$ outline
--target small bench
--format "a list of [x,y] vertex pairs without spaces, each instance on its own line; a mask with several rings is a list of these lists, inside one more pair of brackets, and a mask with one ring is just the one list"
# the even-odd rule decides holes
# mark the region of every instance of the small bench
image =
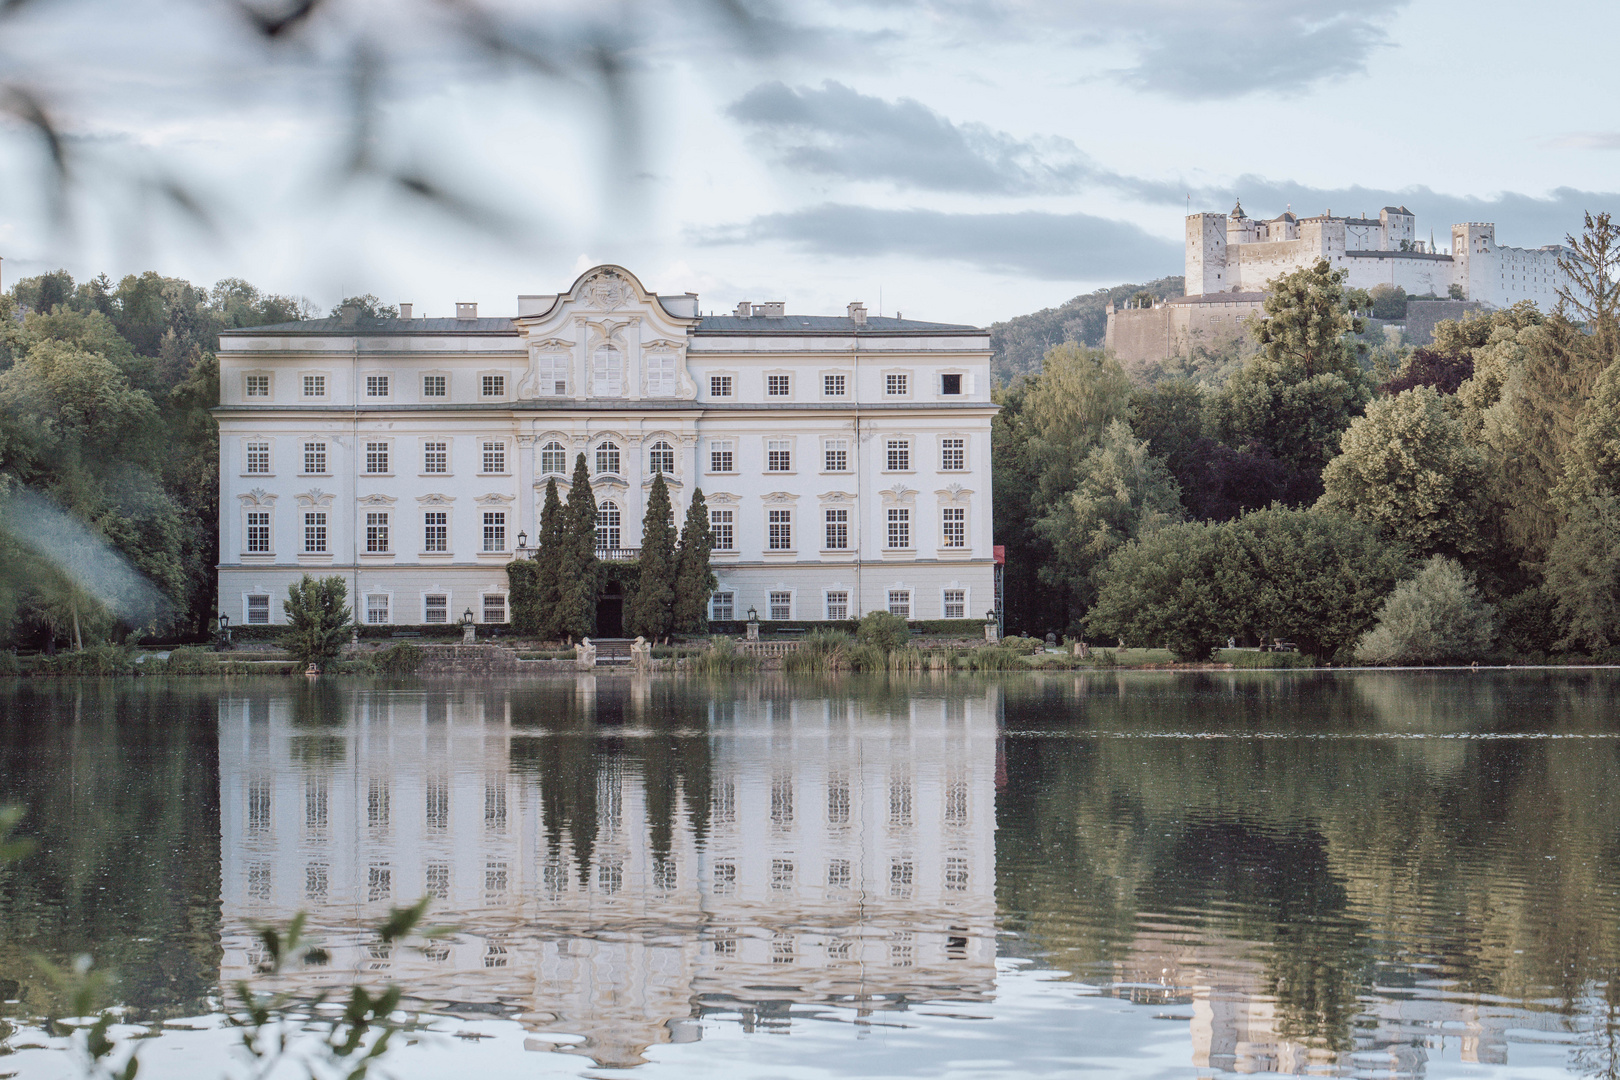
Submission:
[[397,631],[390,634],[391,638],[413,638],[422,637],[421,632],[417,631]]

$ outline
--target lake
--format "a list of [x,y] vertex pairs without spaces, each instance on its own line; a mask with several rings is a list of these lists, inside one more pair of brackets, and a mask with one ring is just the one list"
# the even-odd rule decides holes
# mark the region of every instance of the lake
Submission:
[[[264,959],[255,929],[305,913],[331,958],[276,981],[299,995],[359,980],[405,986],[410,1035],[388,1058],[389,1075],[676,1077],[1206,1077],[1228,1073],[1499,1077],[1620,1075],[1620,672],[1570,670],[1473,672],[1157,672],[722,680],[589,674],[542,681],[33,680],[0,682],[0,803],[20,804],[35,851],[0,872],[0,1077],[76,1077],[80,1062],[39,1020],[67,1008],[33,958],[67,964],[83,953],[116,975],[114,994],[150,1077],[239,1074],[223,1003]],[[447,936],[413,946],[381,946],[374,930],[390,909],[427,894]]]

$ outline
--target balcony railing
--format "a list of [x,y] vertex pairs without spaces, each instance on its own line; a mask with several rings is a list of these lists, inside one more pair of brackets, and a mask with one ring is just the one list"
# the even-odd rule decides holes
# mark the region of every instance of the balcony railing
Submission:
[[618,561],[634,561],[640,558],[640,548],[611,548],[597,547],[596,556],[598,560],[611,562]]

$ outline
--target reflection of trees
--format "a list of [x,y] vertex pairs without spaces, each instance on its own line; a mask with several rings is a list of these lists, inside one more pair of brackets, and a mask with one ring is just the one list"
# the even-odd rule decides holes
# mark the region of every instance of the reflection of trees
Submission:
[[15,980],[30,1012],[46,1011],[52,991],[29,958],[40,953],[61,964],[86,951],[118,976],[120,997],[132,1009],[132,1019],[197,1014],[216,990],[219,959],[218,768],[215,695],[204,690],[122,680],[20,684],[0,696],[0,803],[16,802],[27,810],[20,832],[50,838],[25,860],[0,872],[0,984]]
[[[1458,991],[1558,1002],[1570,1013],[1589,1012],[1592,993],[1620,963],[1620,927],[1612,902],[1620,879],[1620,742],[1609,738],[1440,738],[1463,731],[1609,733],[1608,681],[1536,673],[1476,674],[1460,672],[1302,678],[1214,674],[1198,679],[1089,673],[1009,683],[1005,707],[1007,787],[998,797],[998,899],[1005,925],[1028,937],[1020,946],[1082,976],[1129,970],[1133,957],[1200,966],[1239,968],[1251,956],[1265,967],[1259,992],[1275,994],[1278,1036],[1338,1049],[1345,1046],[1373,964],[1384,986],[1444,978]],[[1148,738],[1176,731],[1205,733],[1211,738]]]
[[698,838],[706,836],[711,783],[709,745],[706,730],[711,700],[705,688],[668,680],[636,680],[606,677],[590,680],[590,693],[577,686],[571,695],[559,695],[554,688],[533,691],[513,690],[511,697],[513,731],[525,733],[512,740],[511,760],[514,771],[534,774],[539,782],[543,829],[555,841],[568,834],[581,875],[588,872],[599,822],[601,785],[616,773],[639,775],[646,798],[651,847],[660,855],[669,853],[677,817],[684,809]]

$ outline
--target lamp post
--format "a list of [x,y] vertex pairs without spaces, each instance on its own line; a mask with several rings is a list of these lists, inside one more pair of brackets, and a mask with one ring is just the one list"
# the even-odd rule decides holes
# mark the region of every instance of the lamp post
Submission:
[[746,636],[747,640],[752,641],[758,640],[759,632],[759,623],[757,610],[751,606],[747,612],[747,629]]
[[986,641],[993,644],[997,642],[998,638],[998,632],[997,613],[993,608],[986,612],[985,635]]
[[220,612],[217,618],[218,630],[218,648],[223,651],[232,647],[229,629],[230,621],[226,613]]
[[469,606],[465,611],[461,621],[463,629],[463,645],[470,645],[475,643],[476,629],[472,610]]

